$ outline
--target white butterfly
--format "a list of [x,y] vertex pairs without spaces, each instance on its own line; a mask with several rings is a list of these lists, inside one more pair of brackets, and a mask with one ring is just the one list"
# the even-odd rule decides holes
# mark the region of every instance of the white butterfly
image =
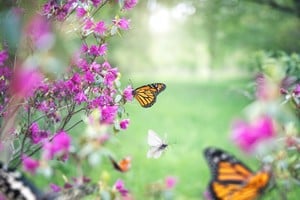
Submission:
[[168,145],[165,141],[160,138],[153,130],[148,130],[148,144],[150,148],[149,149],[147,153],[147,157],[149,158],[153,157],[154,158],[159,158],[164,150],[165,150]]

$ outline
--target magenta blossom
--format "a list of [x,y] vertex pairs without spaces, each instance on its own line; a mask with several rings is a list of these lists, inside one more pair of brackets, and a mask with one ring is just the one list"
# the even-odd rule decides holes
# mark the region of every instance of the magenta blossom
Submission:
[[60,187],[57,185],[52,183],[51,182],[50,187],[53,192],[60,192],[61,191],[61,187]]
[[0,66],[4,65],[5,61],[7,60],[9,56],[8,57],[8,52],[6,50],[2,50],[1,52],[0,50]]
[[62,131],[56,134],[51,142],[44,143],[43,150],[44,148],[44,158],[48,160],[49,160],[53,159],[55,155],[59,155],[62,156],[62,159],[65,160],[68,158],[69,150],[70,148],[71,138],[66,132]]
[[49,136],[49,132],[44,130],[40,130],[38,125],[35,121],[34,124],[33,122],[29,128],[29,135],[32,142],[32,143],[36,144],[40,142],[44,139],[45,139]]
[[203,196],[205,200],[213,200],[212,196],[208,188],[207,191],[206,189],[203,193]]
[[126,101],[132,101],[133,99],[133,87],[132,89],[131,85],[130,85],[126,87],[123,92],[123,96]]
[[103,68],[106,69],[111,69],[111,66],[109,62],[105,61],[104,61],[102,65]]
[[107,51],[107,44],[105,43],[103,44],[101,44],[98,48],[98,54],[101,56],[105,55]]
[[113,22],[115,25],[116,26],[121,29],[124,30],[128,30],[129,28],[129,26],[130,20],[128,20],[125,18],[120,18],[122,19],[116,18],[113,20]]
[[[81,48],[80,49],[81,53],[85,53],[88,52],[89,49],[87,44],[82,44]],[[83,62],[83,60],[79,60],[82,62]]]
[[118,109],[118,106],[104,106],[101,111],[101,122],[107,124],[112,124],[116,117]]
[[32,174],[35,174],[36,171],[39,166],[39,161],[35,160],[32,158],[25,155],[23,155],[22,158],[22,163],[24,171],[26,171]]
[[94,8],[95,7],[99,6],[100,3],[101,5],[102,1],[103,0],[91,0],[93,4]]
[[54,41],[54,36],[51,30],[51,25],[49,21],[45,17],[40,15],[36,15],[30,22],[28,25],[28,28],[27,26],[26,31],[29,36],[31,40],[38,49],[48,49],[53,45]]
[[122,7],[126,10],[129,10],[135,7],[138,1],[136,0],[125,0],[124,2],[124,6]]
[[11,84],[11,90],[13,94],[23,98],[31,97],[36,89],[40,86],[42,81],[43,77],[41,73],[35,70],[23,69],[18,69],[13,76]]
[[100,35],[104,35],[107,29],[105,25],[105,22],[104,21],[100,21],[97,23],[96,24],[94,28],[94,32]]
[[79,106],[82,102],[86,102],[87,100],[87,96],[83,93],[85,92],[80,91],[82,92],[77,93],[74,99],[74,100]]
[[125,197],[126,195],[127,197],[128,191],[125,187],[124,182],[120,179],[118,179],[114,185],[114,187],[121,195],[121,196]]
[[94,26],[94,25],[93,21],[89,18],[88,17],[85,21],[85,24],[83,28],[85,30],[89,30],[93,28]]
[[76,14],[78,18],[82,18],[85,14],[86,16],[87,11],[83,8],[82,7],[78,7],[76,10]]
[[108,86],[112,86],[114,81],[117,79],[118,75],[118,69],[116,68],[113,68],[109,69],[105,75],[104,80],[104,84]]
[[300,84],[297,84],[292,92],[296,97],[299,97],[300,95]]
[[126,130],[128,128],[130,120],[128,119],[123,119],[120,123],[120,128],[124,130]]
[[233,140],[237,145],[241,149],[245,152],[250,153],[256,148],[257,144],[267,140],[274,137],[275,135],[275,128],[273,122],[271,118],[267,116],[265,116],[258,118],[254,123],[250,124],[246,122],[242,121],[238,121],[233,124],[233,129],[232,138]]
[[165,179],[165,185],[167,189],[171,189],[174,188],[177,183],[177,178],[173,176],[167,176]]

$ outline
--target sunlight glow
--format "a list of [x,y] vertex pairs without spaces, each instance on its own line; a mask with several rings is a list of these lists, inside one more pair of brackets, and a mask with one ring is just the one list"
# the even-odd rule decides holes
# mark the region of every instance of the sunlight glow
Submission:
[[171,14],[169,10],[162,8],[158,9],[160,10],[153,11],[153,12],[150,17],[149,22],[149,27],[151,32],[159,34],[165,33],[169,31],[171,27]]

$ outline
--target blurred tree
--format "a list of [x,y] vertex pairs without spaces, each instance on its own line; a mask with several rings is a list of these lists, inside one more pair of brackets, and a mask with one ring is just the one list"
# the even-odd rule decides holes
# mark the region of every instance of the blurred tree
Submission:
[[298,15],[296,16],[300,17],[300,1],[298,0],[289,0],[285,1],[273,0],[247,0],[250,2],[259,3],[257,4],[267,5],[274,9],[291,14]]
[[[118,64],[122,65],[123,69],[128,71],[153,72],[153,69],[162,69],[168,67],[176,67],[181,70],[184,68],[190,70],[194,75],[194,71],[205,68],[212,69],[220,67],[234,67],[239,66],[247,60],[256,50],[281,50],[290,53],[300,51],[300,42],[299,38],[300,34],[299,1],[293,0],[282,1],[278,0],[262,0],[264,1],[248,0],[245,1],[237,0],[149,0],[139,2],[138,7],[130,18],[132,23],[131,36],[124,40],[114,42],[115,54],[112,55]],[[149,22],[155,12],[159,12],[160,8],[168,12],[170,31],[162,34],[153,33],[149,24]],[[183,9],[188,8],[194,11],[186,15],[182,14],[179,8]],[[158,21],[163,21],[165,16],[161,16]],[[130,47],[130,51],[126,50]]]

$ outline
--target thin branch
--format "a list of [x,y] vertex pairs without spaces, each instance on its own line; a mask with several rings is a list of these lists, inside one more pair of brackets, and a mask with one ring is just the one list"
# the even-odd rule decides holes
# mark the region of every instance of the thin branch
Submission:
[[77,122],[67,129],[64,131],[69,131],[70,130],[79,124],[83,122],[82,118],[81,120],[77,121]]
[[24,148],[25,142],[29,132],[30,123],[31,119],[30,121],[31,117],[30,118],[31,114],[31,110],[30,107],[31,109],[30,105],[28,108],[27,117],[27,128],[24,134],[24,137],[21,144],[20,155],[22,156]]
[[109,0],[105,0],[97,9],[91,16],[92,18],[108,1]]

